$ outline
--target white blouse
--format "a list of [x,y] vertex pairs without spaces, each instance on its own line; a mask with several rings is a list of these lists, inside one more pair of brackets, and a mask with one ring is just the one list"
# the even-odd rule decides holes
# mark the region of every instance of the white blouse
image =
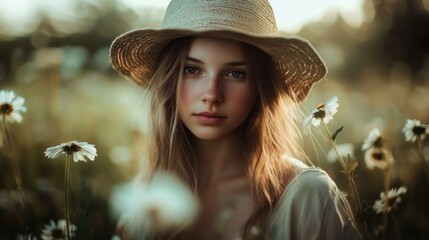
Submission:
[[271,240],[309,240],[314,239],[325,240],[357,239],[361,239],[360,235],[350,220],[352,218],[349,204],[334,182],[325,171],[314,167],[304,167],[301,171],[289,184],[279,201],[269,221],[267,229]]

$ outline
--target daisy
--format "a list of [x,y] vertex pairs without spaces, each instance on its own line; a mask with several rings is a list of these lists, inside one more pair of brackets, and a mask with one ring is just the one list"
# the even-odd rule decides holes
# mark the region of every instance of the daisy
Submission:
[[421,124],[420,120],[413,119],[415,120],[407,119],[407,121],[405,125],[402,130],[405,136],[406,140],[407,141],[414,142],[418,139],[422,140],[422,142],[429,133],[429,125],[427,125]]
[[61,144],[56,146],[47,148],[45,152],[44,152],[46,157],[51,158],[56,158],[62,154],[66,154],[73,157],[74,162],[82,161],[86,162],[86,158],[87,158],[92,161],[94,160],[95,156],[97,156],[96,148],[91,144],[87,144],[89,143],[85,142],[69,141],[71,142],[63,143]]
[[393,156],[390,151],[384,148],[380,148],[374,147],[365,151],[365,158],[364,158],[367,168],[371,170],[375,168],[375,167],[383,170],[388,168],[393,164],[394,160]]
[[18,235],[16,239],[17,240],[37,240],[37,237],[30,233],[31,234],[18,234]]
[[21,114],[27,110],[25,106],[24,107],[25,100],[24,98],[16,95],[14,91],[1,90],[0,93],[0,115],[2,115],[8,121],[13,123],[14,122],[21,123],[23,118]]
[[119,225],[125,226],[126,235],[134,239],[145,239],[147,233],[157,231],[180,229],[190,224],[196,217],[199,209],[197,200],[190,189],[175,177],[165,172],[162,172],[157,174],[150,183],[135,182],[118,187],[114,190],[110,199],[112,209],[116,214],[121,215]]
[[377,147],[379,148],[383,147],[383,140],[381,136],[381,134],[378,128],[374,128],[369,134],[368,136],[365,140],[362,146],[362,151],[368,150],[369,149],[373,147]]
[[324,103],[319,104],[310,114],[304,121],[304,126],[306,127],[310,125],[316,126],[320,125],[321,121],[325,122],[323,123],[328,123],[333,119],[333,115],[337,112],[338,105],[339,107],[338,101],[338,97],[334,96],[326,102]]
[[[56,225],[55,222],[51,220],[49,225],[45,225],[44,229],[42,231],[41,239],[46,240],[62,240],[67,238],[66,226],[66,222],[64,219],[60,219]],[[71,237],[73,237],[77,228],[75,225],[71,224],[69,227],[69,232]]]
[[383,170],[389,168],[393,164],[394,160],[393,156],[389,150],[384,147],[384,141],[378,128],[374,128],[369,134],[365,140],[363,144],[361,149],[365,152],[365,161],[367,168],[371,170],[375,167],[379,168]]
[[378,214],[381,213],[386,213],[397,207],[402,200],[400,196],[404,194],[407,192],[407,188],[404,186],[402,186],[398,189],[393,188],[387,192],[387,198],[385,192],[381,192],[380,195],[380,199],[376,200],[373,206],[374,211]]

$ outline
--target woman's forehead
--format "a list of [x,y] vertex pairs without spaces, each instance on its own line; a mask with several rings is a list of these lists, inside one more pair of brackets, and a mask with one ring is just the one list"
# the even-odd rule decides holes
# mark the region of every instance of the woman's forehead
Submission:
[[220,38],[206,37],[197,37],[192,40],[188,54],[188,58],[189,57],[200,59],[207,59],[211,57],[214,57],[227,59],[230,61],[244,61],[245,57],[243,49],[243,43],[233,40]]

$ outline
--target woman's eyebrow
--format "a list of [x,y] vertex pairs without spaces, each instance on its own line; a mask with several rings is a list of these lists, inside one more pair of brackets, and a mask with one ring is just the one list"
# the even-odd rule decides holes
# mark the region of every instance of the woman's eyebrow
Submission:
[[224,65],[226,66],[245,66],[246,64],[246,62],[244,61],[232,61],[234,62],[229,62]]
[[204,62],[198,59],[187,56],[186,59],[186,61],[194,62],[199,63],[204,63]]
[[[246,62],[241,60],[237,61],[234,61],[225,63],[224,65],[227,66],[245,66],[246,64]],[[186,59],[188,61],[197,63],[201,64],[205,63],[204,62],[198,59],[191,57],[187,56]]]

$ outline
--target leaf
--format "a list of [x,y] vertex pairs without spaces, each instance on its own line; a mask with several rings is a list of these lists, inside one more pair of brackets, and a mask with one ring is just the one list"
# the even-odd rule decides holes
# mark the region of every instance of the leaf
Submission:
[[341,131],[342,131],[344,127],[342,126],[339,128],[332,134],[331,138],[334,142]]

